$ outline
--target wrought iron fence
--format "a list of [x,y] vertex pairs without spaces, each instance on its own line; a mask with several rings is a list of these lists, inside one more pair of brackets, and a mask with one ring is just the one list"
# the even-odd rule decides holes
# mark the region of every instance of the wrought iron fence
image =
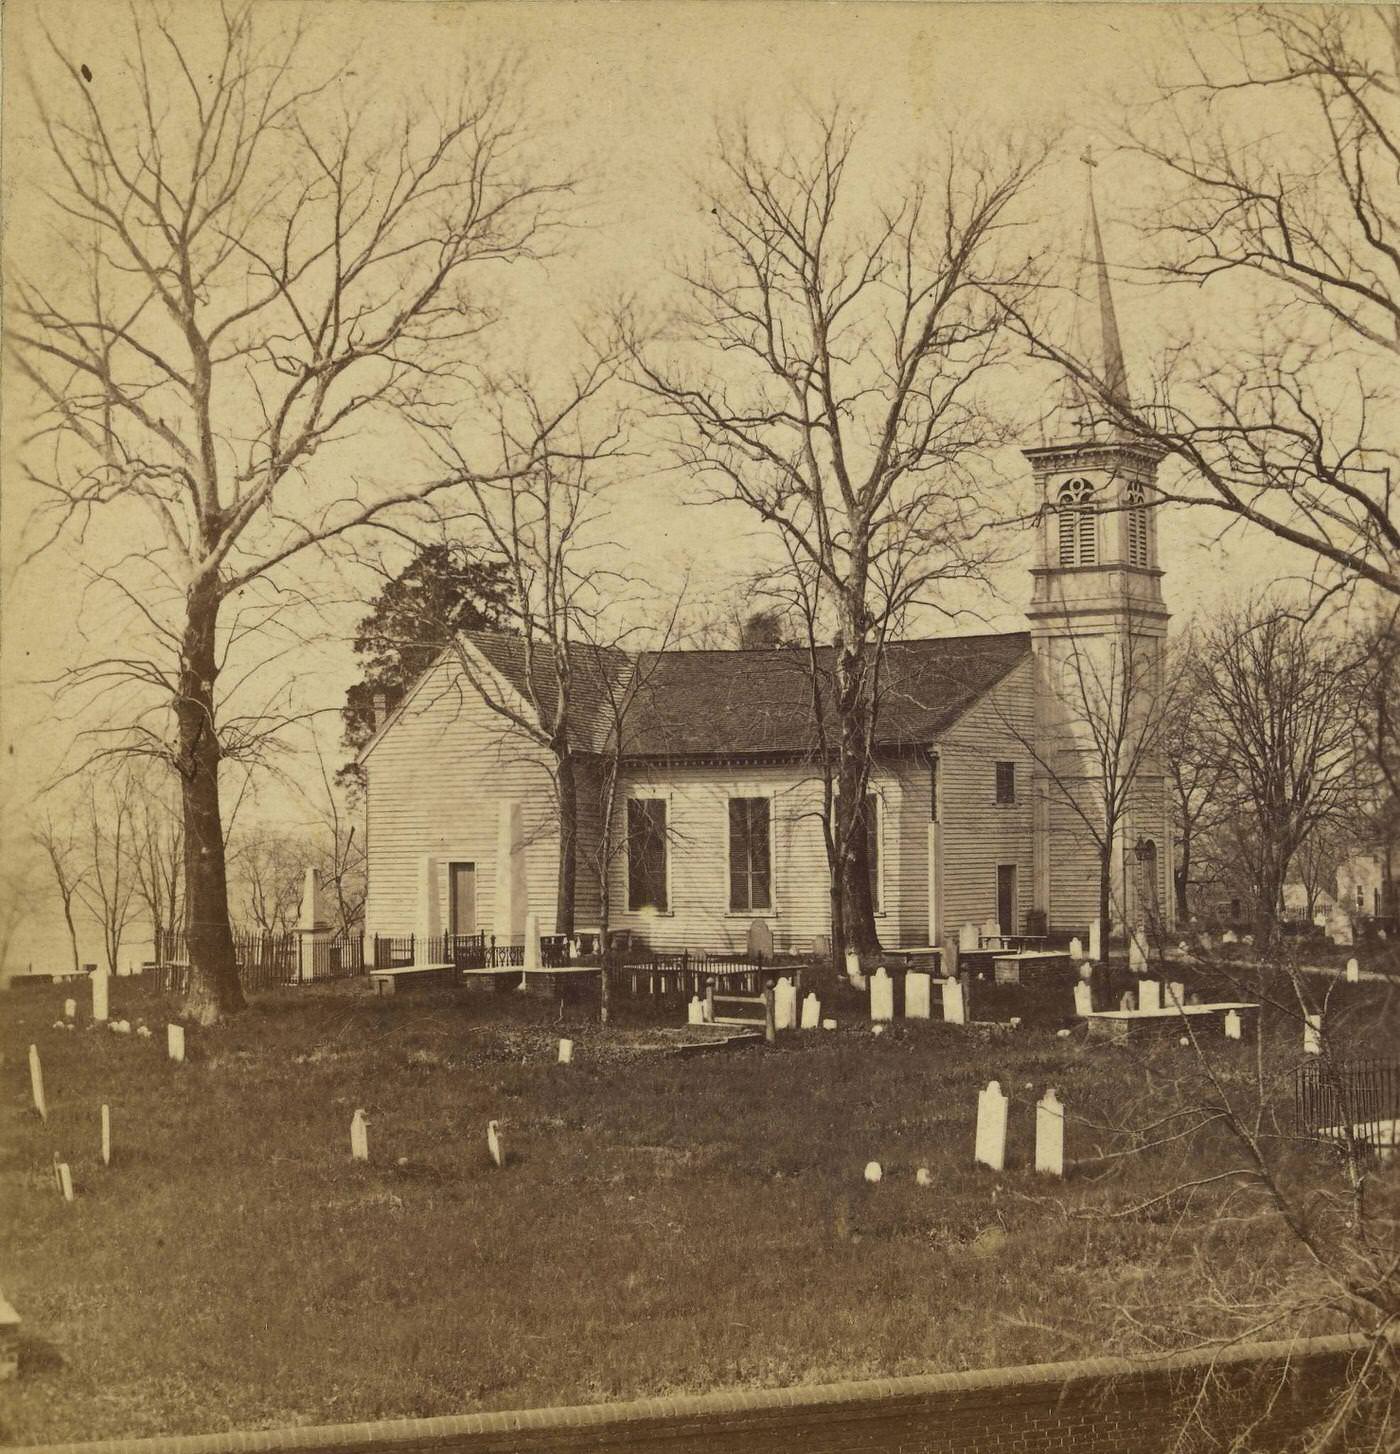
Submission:
[[1295,1070],[1295,1125],[1302,1134],[1346,1146],[1349,1132],[1351,1144],[1367,1147],[1372,1154],[1390,1153],[1397,1147],[1400,1124],[1400,1061],[1376,1058],[1337,1063],[1324,1058],[1309,1063]]
[[[366,972],[363,933],[327,934],[266,933],[241,928],[233,933],[234,955],[243,989],[253,990],[353,976]],[[187,936],[183,931],[160,931],[156,934],[154,975],[162,991],[182,993],[188,987],[189,963]]]

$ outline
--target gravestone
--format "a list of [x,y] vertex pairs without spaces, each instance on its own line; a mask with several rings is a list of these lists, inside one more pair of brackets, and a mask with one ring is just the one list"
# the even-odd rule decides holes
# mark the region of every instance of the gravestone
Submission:
[[835,1031],[838,1027],[837,1021],[833,1018],[824,1018],[821,1023],[821,1028],[825,1031]]
[[1229,1010],[1224,1017],[1224,1034],[1227,1039],[1238,1041],[1242,1039],[1242,1018],[1236,1010]]
[[523,962],[523,970],[538,970],[542,968],[541,937],[538,914],[527,914],[525,920],[525,940]]
[[185,1034],[183,1026],[172,1023],[167,1026],[167,1045],[169,1058],[177,1064],[183,1063],[185,1056]]
[[976,924],[966,921],[961,927],[959,933],[959,950],[963,953],[974,952],[980,948],[980,936]]
[[69,998],[64,1000],[64,1018],[70,1021],[76,1018],[77,1011],[77,1004],[76,999]]
[[493,1163],[498,1168],[502,1168],[505,1163],[505,1151],[498,1122],[492,1119],[487,1125],[487,1140],[488,1152]]
[[92,974],[90,979],[92,999],[92,1017],[95,1022],[105,1023],[109,1017],[108,974],[104,971],[97,971]]
[[1091,921],[1089,928],[1089,936],[1088,957],[1097,964],[1102,958],[1102,931],[1100,921],[1097,917]]
[[1145,932],[1140,926],[1133,926],[1129,933],[1129,969],[1135,973],[1142,973],[1146,968],[1148,963],[1147,940]]
[[975,1162],[998,1172],[1004,1171],[1007,1124],[1007,1099],[996,1080],[991,1080],[978,1096],[975,1153]]
[[801,1029],[810,1030],[819,1028],[821,1013],[820,1002],[816,994],[810,992],[803,998],[801,1013]]
[[1322,1047],[1321,1033],[1322,1019],[1321,1014],[1304,1014],[1304,1029],[1303,1052],[1307,1054],[1316,1055],[1321,1053]]
[[100,1117],[101,1157],[104,1165],[110,1165],[111,1159],[111,1127],[109,1106],[105,1103],[101,1106]]
[[60,1189],[64,1200],[70,1203],[74,1201],[74,1191],[70,1168],[67,1163],[57,1163],[56,1170]]
[[866,987],[866,978],[861,969],[858,951],[849,948],[845,953],[845,965],[847,981],[858,990],[864,991]]
[[984,942],[994,939],[999,939],[1002,933],[1002,928],[998,919],[990,918],[981,925],[981,937]]
[[1093,1011],[1093,998],[1091,986],[1086,982],[1080,981],[1074,985],[1074,1002],[1076,1015],[1082,1017],[1090,1015]]
[[961,1025],[966,1023],[966,1012],[963,988],[960,982],[955,980],[944,980],[942,987],[942,1005],[943,1019],[945,1023]]
[[47,1122],[47,1110],[41,1063],[37,1046],[32,1043],[29,1047],[29,1062],[32,1099],[35,1110],[43,1121]]
[[927,1167],[919,1167],[915,1173],[915,1180],[917,1186],[924,1187],[932,1186],[932,1179],[930,1171]]
[[692,1025],[701,1025],[705,1023],[705,1006],[699,996],[692,996],[688,1006],[688,1017],[687,1024]]
[[956,978],[959,970],[960,947],[958,937],[950,934],[945,936],[942,948],[940,969],[945,977]]
[[747,952],[750,958],[757,958],[770,961],[773,953],[773,937],[771,928],[767,921],[760,919],[750,921],[747,932]]
[[352,1160],[367,1162],[369,1158],[367,1127],[368,1123],[363,1109],[356,1109],[352,1117],[350,1137]]
[[871,1185],[881,1182],[882,1177],[882,1167],[878,1161],[869,1161],[864,1168],[864,1180]]
[[1359,961],[1354,957],[1349,959],[1346,966],[1345,976],[1347,983],[1358,983],[1360,978]]
[[1186,1004],[1186,994],[1184,982],[1173,981],[1168,983],[1167,989],[1168,993],[1168,1004],[1175,1009]]
[[574,1046],[572,1039],[560,1038],[558,1046],[558,1064],[567,1065],[572,1063]]
[[1139,984],[1139,995],[1138,1006],[1143,1011],[1155,1011],[1161,1009],[1161,985],[1159,981],[1148,979],[1142,979]]
[[1136,997],[1132,991],[1125,991],[1120,999],[1119,1005],[1120,1011],[1134,1011],[1136,1008]]
[[774,988],[774,1000],[773,1009],[775,1030],[790,1030],[797,1027],[797,991],[792,981],[784,975],[778,979]]
[[1072,961],[1077,964],[1084,958],[1083,946],[1079,938],[1075,937],[1071,939],[1069,946],[1069,955]]
[[877,968],[870,981],[870,1016],[873,1021],[888,1021],[893,1019],[894,1009],[894,984],[886,970],[882,966]]
[[1054,1089],[1050,1087],[1037,1105],[1036,1124],[1035,1167],[1036,1172],[1056,1176],[1064,1176],[1064,1107],[1059,1101]]
[[932,980],[929,974],[921,972],[908,972],[905,977],[905,1018],[926,1020],[931,1018],[931,992]]
[[527,901],[525,839],[522,804],[519,800],[503,799],[498,801],[496,848],[494,871],[494,896],[491,930],[499,946],[510,946],[524,938]]
[[1233,930],[1228,929],[1223,932],[1221,939],[1222,944],[1234,944],[1238,943],[1238,937]]

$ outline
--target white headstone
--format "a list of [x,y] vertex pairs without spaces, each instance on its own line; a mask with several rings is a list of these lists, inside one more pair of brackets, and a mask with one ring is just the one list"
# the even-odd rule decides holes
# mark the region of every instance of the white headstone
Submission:
[[1074,1002],[1076,1015],[1083,1017],[1093,1013],[1093,998],[1091,985],[1086,982],[1080,981],[1074,985]]
[[300,909],[299,928],[303,931],[312,931],[327,928],[327,920],[324,908],[320,872],[318,868],[310,866],[305,869],[303,892]]
[[1120,999],[1119,1009],[1123,1011],[1135,1011],[1137,1004],[1136,995],[1130,990],[1124,992]]
[[997,918],[988,918],[981,927],[981,936],[984,942],[993,939],[999,939],[1002,933],[1002,926]]
[[875,1184],[880,1182],[882,1178],[882,1167],[878,1161],[869,1161],[865,1167],[864,1172],[864,1180],[870,1184]]
[[1142,979],[1139,984],[1139,1008],[1143,1011],[1153,1011],[1161,1009],[1161,985],[1159,981],[1150,979]]
[[178,1064],[183,1062],[185,1058],[185,1034],[183,1026],[172,1023],[167,1026],[167,1041],[168,1055],[171,1060]]
[[1070,957],[1073,962],[1077,963],[1084,958],[1083,947],[1081,941],[1077,936],[1071,939],[1068,952]]
[[1186,990],[1183,982],[1172,981],[1167,984],[1167,1002],[1170,1007],[1176,1008],[1186,1005]]
[[33,1106],[42,1120],[47,1121],[47,1110],[40,1056],[36,1045],[32,1043],[29,1047],[29,1063]]
[[833,1018],[826,1018],[822,1020],[822,1029],[825,1031],[834,1031],[838,1028],[837,1021]]
[[92,997],[92,1017],[95,1022],[102,1023],[108,1021],[109,1013],[108,975],[104,970],[97,970],[90,976]]
[[129,1020],[121,1019],[111,1023],[111,1028],[119,1034],[130,1034],[132,1030]]
[[977,925],[966,921],[961,927],[959,933],[959,949],[960,953],[974,952],[980,948],[980,937]]
[[142,1024],[137,1026],[135,1033],[138,1037],[145,1038],[152,1038],[152,1031],[146,1025]]
[[1036,1127],[1035,1168],[1037,1172],[1058,1176],[1064,1176],[1064,1108],[1057,1098],[1055,1090],[1051,1087],[1037,1105]]
[[1305,1014],[1303,1050],[1305,1054],[1320,1054],[1322,1047],[1321,1032],[1322,1018],[1320,1014]]
[[64,1017],[68,1020],[72,1020],[76,1017],[77,1011],[77,1004],[76,999],[68,998],[64,1002]]
[[867,982],[866,978],[861,969],[858,951],[848,949],[845,954],[846,975],[849,982],[858,990],[864,992]]
[[104,1103],[101,1107],[100,1118],[101,1140],[101,1157],[104,1165],[110,1165],[111,1157],[111,1127],[109,1106]]
[[915,1177],[916,1185],[923,1187],[927,1187],[932,1185],[932,1179],[930,1171],[927,1167],[920,1167],[916,1170]]
[[1102,959],[1102,933],[1100,920],[1096,918],[1091,921],[1089,928],[1089,940],[1088,955],[1091,960],[1097,963]]
[[886,970],[882,966],[877,968],[870,981],[870,1016],[873,1021],[891,1021],[894,1013],[894,984]]
[[801,1026],[802,1030],[818,1029],[820,1022],[820,1002],[816,994],[809,992],[803,999],[801,1011]]
[[1222,933],[1221,940],[1222,944],[1234,944],[1238,942],[1238,937],[1232,929],[1227,929]]
[[992,1080],[978,1095],[975,1154],[974,1161],[998,1172],[1004,1170],[1007,1123],[1007,1098],[1001,1090],[998,1081]]
[[1226,1039],[1235,1040],[1242,1040],[1242,1018],[1236,1010],[1229,1010],[1224,1017],[1224,1031]]
[[353,1112],[350,1135],[352,1160],[364,1162],[369,1160],[367,1125],[367,1120],[363,1109],[357,1109]]
[[1345,976],[1347,983],[1358,983],[1360,978],[1359,961],[1354,957],[1349,959],[1346,966]]
[[70,1203],[74,1201],[74,1191],[70,1168],[67,1163],[58,1163],[57,1170],[61,1191],[64,1200]]
[[774,987],[773,1001],[774,1009],[774,1030],[789,1030],[797,1027],[797,993],[795,985],[788,977],[784,976],[778,979]]
[[573,1040],[561,1037],[558,1047],[558,1063],[565,1065],[571,1064],[573,1056]]
[[492,930],[499,946],[510,946],[524,935],[526,907],[526,866],[522,806],[519,800],[503,800],[498,803],[498,824],[495,869],[495,898],[493,906]]
[[912,971],[905,975],[905,1018],[928,1020],[931,1016],[931,995],[932,979],[928,973]]
[[539,970],[542,966],[541,936],[538,915],[532,913],[525,916],[525,942],[523,964],[525,970]]
[[1134,926],[1129,932],[1129,968],[1134,972],[1141,972],[1146,969],[1148,961],[1147,940],[1145,931],[1139,926]]
[[492,1119],[487,1126],[487,1140],[488,1152],[494,1165],[499,1168],[504,1166],[505,1152],[498,1122]]
[[962,1025],[966,1023],[966,1010],[962,984],[955,980],[945,980],[941,988],[943,1019],[945,1023]]
[[692,996],[688,1006],[688,1015],[687,1024],[692,1025],[701,1025],[705,1023],[705,1008],[704,1003],[699,996]]

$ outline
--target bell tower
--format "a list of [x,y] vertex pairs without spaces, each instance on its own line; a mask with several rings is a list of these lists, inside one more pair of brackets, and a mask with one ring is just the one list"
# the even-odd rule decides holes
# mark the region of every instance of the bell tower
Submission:
[[1169,615],[1163,599],[1159,561],[1155,478],[1161,451],[1127,432],[1115,419],[1111,401],[1128,398],[1127,373],[1094,195],[1092,157],[1086,154],[1087,204],[1070,339],[1061,347],[1087,377],[1067,376],[1041,445],[1025,448],[1039,502],[1038,544],[1028,610],[1037,682],[1036,896],[1052,927],[1078,933],[1100,913],[1100,861],[1104,841],[1112,837],[1110,915],[1114,925],[1171,926],[1171,815],[1159,760],[1147,747],[1163,682],[1163,660]]

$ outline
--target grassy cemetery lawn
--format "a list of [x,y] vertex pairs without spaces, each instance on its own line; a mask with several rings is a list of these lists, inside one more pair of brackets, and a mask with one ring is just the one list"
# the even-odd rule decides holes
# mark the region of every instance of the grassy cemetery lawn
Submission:
[[[1122,1124],[1152,1122],[1203,1091],[1199,1062],[1173,1035],[1124,1048],[1066,1035],[1068,991],[1043,1004],[1027,996],[1020,1028],[1006,1034],[904,1021],[875,1036],[854,999],[826,1007],[841,1027],[686,1057],[666,1052],[628,1020],[604,1033],[583,1011],[559,1024],[549,1000],[471,990],[372,997],[349,985],[272,994],[226,1028],[188,1031],[185,1064],[166,1058],[165,1013],[155,994],[114,981],[112,1015],[152,1026],[152,1039],[86,1026],[86,985],[15,990],[0,1003],[4,1216],[0,1287],[23,1316],[22,1377],[0,1397],[0,1440],[20,1443],[424,1415],[1020,1363],[1157,1348],[1232,1329],[1231,1292],[1250,1306],[1300,1271],[1278,1224],[1246,1199],[1222,1226],[1211,1194],[1154,1195],[1237,1162],[1211,1130],[1134,1154]],[[1011,1096],[1007,1171],[973,1168],[976,1092],[993,1076]],[[1067,1108],[1064,1181],[1033,1172],[1034,1102],[1052,1085]],[[1364,985],[1339,987],[1335,1012],[1370,1049],[1396,1038],[1393,1013]],[[1240,1088],[1257,1072],[1255,1046],[1225,1042],[1217,1029],[1208,1043],[1225,1083]],[[1271,1078],[1301,1059],[1295,1028],[1265,1018],[1261,1062]],[[48,1123],[30,1108],[29,1043],[41,1053]],[[369,1162],[351,1161],[349,1125],[357,1107],[368,1117]],[[77,1197],[68,1205],[53,1186],[54,1153],[70,1165]],[[492,1166],[484,1130],[498,1120],[508,1164]],[[77,1029],[54,1028],[74,988],[83,992]],[[112,1164],[99,1157],[101,1104],[110,1105]],[[1201,1259],[1208,1260],[1220,1299],[1199,1300]],[[556,1064],[559,1035],[575,1040],[574,1064]],[[870,1160],[883,1166],[879,1185],[862,1178]]]

